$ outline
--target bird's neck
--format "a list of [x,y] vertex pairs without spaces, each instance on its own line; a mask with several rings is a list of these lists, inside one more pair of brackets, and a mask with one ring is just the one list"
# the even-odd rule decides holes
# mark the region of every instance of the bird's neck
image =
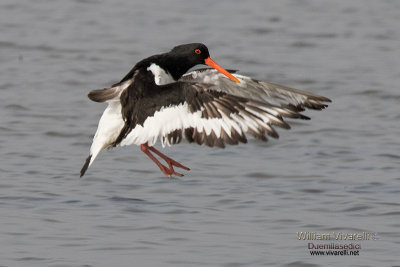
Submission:
[[185,58],[177,58],[166,53],[152,56],[143,60],[133,68],[137,70],[142,69],[146,71],[151,71],[155,78],[155,83],[158,85],[176,81],[180,79],[193,65]]
[[186,58],[181,58],[177,59],[176,57],[172,58],[170,58],[168,54],[164,56],[166,57],[162,57],[159,62],[155,63],[158,65],[174,78],[175,82],[176,81],[182,77],[182,75],[186,73],[191,67],[191,65]]
[[154,81],[156,85],[162,85],[175,82],[178,79],[176,79],[166,70],[160,66],[156,63],[151,63],[149,67],[148,66],[147,71],[150,71],[154,77]]

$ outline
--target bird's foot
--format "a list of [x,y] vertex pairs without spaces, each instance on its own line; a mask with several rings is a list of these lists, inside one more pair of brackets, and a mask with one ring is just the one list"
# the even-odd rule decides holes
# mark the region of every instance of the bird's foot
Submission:
[[[179,173],[174,170],[173,166],[184,169],[185,170],[190,170],[189,168],[170,158],[159,151],[153,147],[147,145],[147,142],[146,144],[142,144],[140,147],[142,151],[152,159],[153,161],[167,177],[171,178],[171,175],[175,175],[180,177],[184,176],[183,174]],[[167,167],[159,162],[150,152],[151,151],[153,152],[163,159],[167,163],[169,167]]]

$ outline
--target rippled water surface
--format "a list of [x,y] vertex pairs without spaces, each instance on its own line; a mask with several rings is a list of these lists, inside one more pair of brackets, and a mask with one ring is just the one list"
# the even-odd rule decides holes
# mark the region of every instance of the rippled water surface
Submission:
[[[290,1],[158,1],[98,0],[52,1],[3,0],[0,4],[0,57],[1,61],[0,84],[0,154],[0,266],[392,266],[399,265],[400,228],[400,122],[400,27],[400,1],[322,1],[312,0]],[[214,60],[227,68],[239,69],[242,74],[306,90],[329,97],[334,101],[327,110],[306,112],[312,121],[293,121],[291,131],[279,130],[280,139],[262,143],[253,140],[246,144],[219,150],[183,143],[163,151],[191,168],[182,179],[169,179],[162,176],[157,167],[136,147],[119,148],[103,152],[82,180],[78,175],[88,153],[93,134],[105,105],[92,102],[86,97],[89,90],[105,87],[121,79],[137,61],[152,54],[167,51],[175,45],[189,42],[205,42]],[[297,232],[329,233],[372,233],[375,240],[350,241],[362,245],[358,256],[311,256],[307,243],[319,241],[298,239]],[[347,241],[325,241],[319,243],[351,243]]]

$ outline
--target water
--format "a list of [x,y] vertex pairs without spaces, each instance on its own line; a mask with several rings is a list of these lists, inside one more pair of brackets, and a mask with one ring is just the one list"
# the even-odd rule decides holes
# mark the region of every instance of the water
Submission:
[[[103,1],[99,0],[57,1],[3,0],[0,4],[1,52],[0,93],[1,97],[0,138],[1,163],[0,196],[0,266],[337,266],[394,266],[399,264],[400,167],[399,118],[400,85],[399,1],[192,1]],[[333,102],[327,110],[307,112],[312,121],[294,121],[292,131],[279,130],[280,139],[264,143],[253,141],[221,150],[183,143],[163,151],[192,169],[181,179],[167,179],[137,147],[119,148],[103,152],[83,179],[79,179],[79,171],[88,153],[92,136],[105,105],[92,102],[85,96],[90,90],[105,87],[122,78],[138,60],[185,42],[205,42],[210,49],[213,59],[226,68],[233,68],[253,77],[311,91],[332,98]],[[311,256],[307,244],[316,241],[298,240],[296,232],[318,232],[373,233],[376,240],[356,241],[362,245],[359,256]]]

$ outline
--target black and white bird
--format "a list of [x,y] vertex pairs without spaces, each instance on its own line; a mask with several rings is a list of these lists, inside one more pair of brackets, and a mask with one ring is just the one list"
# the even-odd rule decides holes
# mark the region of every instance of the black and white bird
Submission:
[[[289,125],[283,118],[310,119],[300,113],[307,108],[320,110],[328,106],[323,102],[332,102],[328,98],[303,91],[267,82],[258,81],[249,77],[237,74],[233,71],[227,71],[215,63],[210,57],[208,49],[203,43],[191,43],[174,47],[170,52],[151,56],[137,63],[127,75],[118,83],[109,88],[91,91],[87,97],[96,102],[109,102],[100,120],[88,157],[80,173],[81,177],[103,149],[119,146],[137,145],[160,169],[168,178],[172,175],[182,176],[173,167],[189,170],[189,168],[168,157],[153,147],[159,138],[163,147],[179,143],[184,138],[190,143],[194,142],[200,145],[223,148],[227,144],[247,143],[246,134],[267,142],[267,135],[277,139],[278,135],[273,126],[289,129]],[[204,64],[213,68],[195,70],[185,73],[191,68],[199,64]],[[163,159],[168,165],[162,164],[152,153]]]

